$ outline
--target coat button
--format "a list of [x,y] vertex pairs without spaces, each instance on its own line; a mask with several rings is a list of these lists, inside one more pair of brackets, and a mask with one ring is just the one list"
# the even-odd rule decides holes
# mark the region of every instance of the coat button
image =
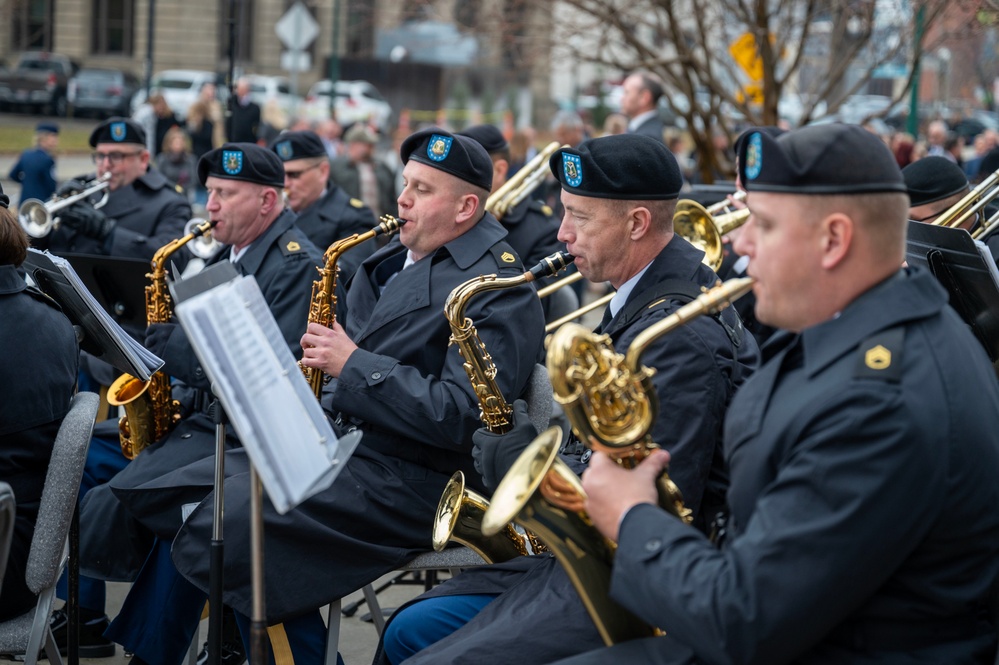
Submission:
[[195,369],[194,373],[196,378],[202,378],[204,377],[204,373],[203,369],[200,366]]
[[192,436],[191,433],[185,433],[181,435],[182,440],[183,439],[187,439],[191,437]]
[[382,377],[382,373],[377,371],[376,371],[371,374],[371,378],[374,380],[378,380]]
[[591,459],[593,453],[592,449],[586,449],[582,454],[580,460],[582,463],[586,463]]
[[654,552],[660,550],[662,546],[662,541],[659,539],[652,539],[646,542],[645,547],[646,551],[650,552]]

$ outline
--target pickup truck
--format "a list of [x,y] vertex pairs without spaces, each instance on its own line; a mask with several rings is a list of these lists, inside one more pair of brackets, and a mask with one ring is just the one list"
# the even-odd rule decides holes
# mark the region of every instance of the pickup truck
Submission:
[[69,81],[80,67],[67,56],[46,52],[30,51],[22,53],[12,69],[0,71],[0,108],[8,108],[20,106],[58,116],[64,116],[68,113],[67,86]]

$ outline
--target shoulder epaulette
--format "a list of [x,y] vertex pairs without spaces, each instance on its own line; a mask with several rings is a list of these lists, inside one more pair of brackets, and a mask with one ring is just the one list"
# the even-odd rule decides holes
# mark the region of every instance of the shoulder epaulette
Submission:
[[61,312],[63,307],[53,298],[41,290],[34,286],[29,285],[25,289],[25,293],[26,293],[33,298],[43,303],[52,307]]
[[854,376],[858,378],[876,378],[895,383],[901,381],[902,371],[902,354],[904,342],[905,328],[900,326],[879,332],[862,341],[858,347]]

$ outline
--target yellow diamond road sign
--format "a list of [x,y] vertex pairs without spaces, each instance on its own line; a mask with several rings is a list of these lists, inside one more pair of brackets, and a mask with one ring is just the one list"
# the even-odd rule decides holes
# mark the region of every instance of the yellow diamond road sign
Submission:
[[752,33],[748,33],[743,34],[730,44],[729,51],[736,63],[744,70],[751,80],[755,81],[759,81],[763,79],[763,62],[759,55],[755,37]]

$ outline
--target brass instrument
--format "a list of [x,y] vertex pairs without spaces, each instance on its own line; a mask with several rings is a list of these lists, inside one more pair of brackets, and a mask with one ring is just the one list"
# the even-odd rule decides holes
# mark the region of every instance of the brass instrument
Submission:
[[[741,226],[748,220],[750,213],[749,209],[732,210],[727,199],[706,208],[695,201],[683,199],[677,203],[673,219],[674,232],[706,253],[702,262],[716,272],[720,267],[723,257],[723,237]],[[741,190],[734,195],[735,200],[743,200],[747,194]]]
[[74,204],[79,201],[84,200],[99,192],[103,192],[102,198],[92,205],[96,210],[104,206],[108,199],[108,190],[110,183],[111,173],[106,173],[85,183],[85,188],[81,191],[68,196],[57,198],[52,198],[44,202],[33,198],[23,201],[18,210],[18,218],[21,225],[27,234],[33,238],[40,238],[45,237],[59,226],[59,218],[54,216],[55,213]]
[[[187,247],[190,253],[196,257],[206,261],[211,258],[221,250],[223,244],[214,238],[214,234],[210,230],[203,233],[197,234],[195,238]],[[204,223],[205,219],[195,218],[188,221],[184,228],[184,236],[195,232],[198,226]]]
[[[499,279],[496,274],[480,276],[467,281],[453,289],[446,301],[444,310],[452,331],[450,342],[458,347],[464,361],[464,368],[472,384],[480,404],[480,418],[489,431],[501,433],[508,431],[511,424],[512,407],[506,402],[495,380],[497,369],[476,330],[473,321],[464,315],[470,298],[480,292],[514,287],[557,274],[575,258],[563,250],[544,258],[532,268],[515,277]],[[522,537],[511,524],[493,534],[494,538],[483,538],[478,524],[488,505],[488,499],[464,487],[464,475],[459,471],[452,477],[439,502],[434,525],[433,546],[436,551],[442,551],[451,540],[467,545],[489,562],[503,561],[518,555],[527,555],[529,543],[533,552],[540,552],[543,545],[530,533]]]
[[435,517],[432,542],[435,551],[443,551],[450,540],[462,544],[473,550],[489,563],[503,562],[529,553],[524,537],[509,522],[493,536],[487,538],[482,535],[481,522],[489,504],[488,499],[465,487],[464,474],[459,470],[452,477],[445,488],[439,503]]
[[999,169],[987,177],[967,194],[940,215],[930,224],[951,228],[957,228],[988,205],[999,193]]
[[473,386],[480,404],[480,419],[491,432],[503,433],[509,430],[512,407],[506,403],[495,381],[497,370],[476,331],[473,321],[465,316],[465,309],[472,296],[487,291],[511,288],[554,275],[566,267],[574,258],[568,252],[560,251],[542,259],[538,264],[516,277],[500,278],[496,274],[479,276],[463,283],[452,290],[445,303],[444,312],[452,331],[449,343],[457,346],[464,360],[464,368]]
[[[108,391],[108,401],[111,406],[123,406],[126,414],[119,419],[119,431],[120,443],[124,456],[131,460],[147,447],[167,434],[180,421],[180,406],[178,401],[172,399],[169,376],[158,370],[147,382],[124,373],[113,382]],[[145,275],[151,282],[145,289],[147,325],[170,322],[173,312],[172,299],[167,288],[167,259],[182,247],[196,238],[209,232],[215,222],[192,219],[195,223],[193,230],[180,238],[173,240],[157,250],[151,262],[150,272]]]
[[[370,239],[384,234],[390,235],[398,231],[406,221],[387,215],[382,215],[378,225],[365,233],[355,234],[336,241],[329,246],[324,254],[324,266],[316,268],[320,276],[313,284],[307,323],[317,323],[331,329],[336,321],[337,298],[335,293],[339,270],[338,261],[344,252]],[[324,379],[322,370],[305,366],[299,361],[298,365],[317,398],[321,396]]]
[[500,220],[507,212],[518,204],[543,182],[549,171],[548,161],[552,154],[562,147],[558,142],[551,142],[496,191],[486,199],[485,209]]
[[[604,452],[624,467],[633,468],[658,447],[649,435],[658,415],[658,401],[651,379],[655,370],[639,365],[641,356],[654,340],[701,315],[718,313],[751,288],[752,278],[740,278],[718,285],[641,332],[623,355],[615,352],[607,335],[596,335],[575,324],[563,326],[548,341],[548,365],[557,401],[562,404],[577,437],[590,448]],[[483,519],[483,533],[488,536],[510,519],[536,533],[562,563],[606,644],[653,633],[653,629],[632,620],[609,596],[609,579],[615,546],[594,529],[583,507],[586,497],[579,482],[557,456],[558,441],[549,429],[527,448],[494,492],[491,505]],[[664,472],[657,483],[660,507],[689,523],[691,515],[675,485]]]

